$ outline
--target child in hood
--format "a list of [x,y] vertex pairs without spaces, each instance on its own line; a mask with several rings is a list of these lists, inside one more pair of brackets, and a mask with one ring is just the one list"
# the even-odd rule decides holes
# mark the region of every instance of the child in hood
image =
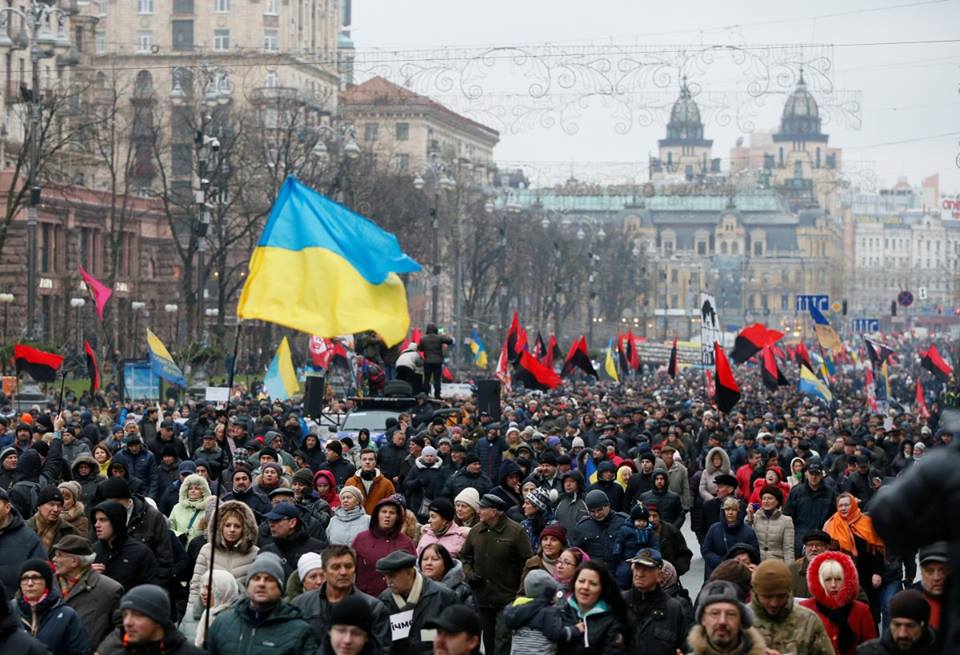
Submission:
[[564,629],[559,611],[552,605],[559,585],[546,570],[533,570],[524,578],[524,596],[518,596],[512,604],[503,609],[506,626],[512,630],[511,655],[556,655],[558,641],[562,638]]
[[630,522],[626,522],[617,530],[612,553],[621,559],[614,574],[618,585],[622,589],[630,589],[632,582],[631,564],[628,560],[632,558],[642,549],[660,550],[659,540],[654,530],[649,524],[649,511],[642,503],[638,503],[630,511]]

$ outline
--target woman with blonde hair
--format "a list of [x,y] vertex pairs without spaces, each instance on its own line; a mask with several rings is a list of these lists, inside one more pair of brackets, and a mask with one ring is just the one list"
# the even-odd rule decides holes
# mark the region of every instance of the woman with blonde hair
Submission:
[[812,597],[801,600],[799,604],[815,612],[821,620],[831,641],[836,655],[855,655],[859,644],[877,637],[877,629],[869,607],[863,602],[856,600],[860,587],[858,575],[853,560],[846,554],[834,551],[827,551],[815,557],[807,568],[806,579]]
[[227,571],[220,569],[215,569],[212,576],[213,582],[213,591],[211,595],[209,581],[205,579],[201,588],[200,601],[204,609],[198,621],[194,643],[197,647],[202,647],[205,639],[207,624],[212,624],[217,615],[228,608],[239,599],[242,593],[238,581]]

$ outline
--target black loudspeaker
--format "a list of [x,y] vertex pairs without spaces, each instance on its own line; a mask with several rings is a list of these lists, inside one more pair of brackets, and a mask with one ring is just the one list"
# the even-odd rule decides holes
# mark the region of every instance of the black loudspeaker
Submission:
[[493,419],[495,423],[500,421],[500,382],[496,379],[477,380],[478,409],[483,412],[487,412]]
[[303,400],[303,404],[304,412],[307,417],[315,418],[320,416],[325,404],[325,378],[322,376],[312,376],[308,375],[306,378],[306,385]]

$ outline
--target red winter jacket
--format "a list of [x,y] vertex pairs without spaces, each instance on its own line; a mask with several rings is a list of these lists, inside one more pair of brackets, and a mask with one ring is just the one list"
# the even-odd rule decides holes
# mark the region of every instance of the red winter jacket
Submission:
[[[352,544],[357,553],[357,564],[356,587],[375,598],[387,588],[382,573],[376,572],[376,562],[393,551],[403,550],[416,556],[415,547],[411,539],[402,532],[405,510],[398,502],[388,497],[378,502],[370,518],[369,529],[356,536]],[[398,517],[393,529],[387,534],[378,528],[377,519],[381,508],[387,505],[392,505],[397,509]]]
[[[859,644],[877,637],[877,630],[869,606],[855,599],[859,591],[859,581],[853,560],[842,552],[828,551],[814,558],[807,569],[807,583],[812,597],[802,600],[799,604],[816,613],[821,620],[831,641],[836,655],[855,655]],[[831,610],[852,604],[846,620],[856,637],[856,641],[841,650],[838,642],[840,627],[830,620],[818,607],[818,603]],[[837,595],[829,595],[820,583],[819,571],[824,562],[831,560],[838,562],[843,570],[843,586]]]

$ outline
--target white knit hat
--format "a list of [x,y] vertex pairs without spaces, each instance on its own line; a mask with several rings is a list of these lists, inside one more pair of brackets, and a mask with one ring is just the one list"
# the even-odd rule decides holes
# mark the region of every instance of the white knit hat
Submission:
[[313,552],[305,552],[299,559],[297,565],[298,575],[301,583],[310,572],[318,568],[322,568],[322,558],[320,554]]
[[480,498],[479,493],[474,487],[467,487],[460,492],[455,498],[455,502],[461,502],[471,507],[476,512],[479,508]]

